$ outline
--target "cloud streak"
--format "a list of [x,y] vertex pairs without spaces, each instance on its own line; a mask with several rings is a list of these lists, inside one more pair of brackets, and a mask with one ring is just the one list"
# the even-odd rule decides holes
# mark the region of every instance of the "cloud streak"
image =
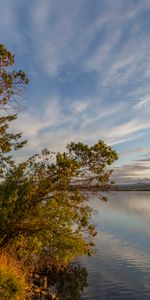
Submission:
[[[121,164],[127,165],[133,162],[133,153],[128,152],[128,148],[138,148],[150,146],[149,138],[150,124],[149,118],[150,112],[150,87],[149,83],[150,77],[150,59],[149,54],[150,44],[149,33],[150,23],[149,19],[150,3],[146,0],[134,2],[127,0],[126,2],[117,0],[95,1],[94,5],[90,0],[81,0],[77,1],[69,0],[39,0],[29,3],[23,0],[6,1],[2,0],[0,15],[0,33],[3,41],[18,57],[16,64],[29,74],[30,82],[30,105],[19,116],[18,120],[14,125],[15,130],[23,131],[29,142],[22,155],[27,155],[46,146],[60,150],[64,149],[65,144],[73,140],[81,140],[87,143],[92,143],[101,138],[111,145],[115,146],[119,152],[127,153],[122,156]],[[134,171],[125,166],[127,178]],[[134,159],[140,159],[140,150]],[[144,179],[144,170],[142,175]]]

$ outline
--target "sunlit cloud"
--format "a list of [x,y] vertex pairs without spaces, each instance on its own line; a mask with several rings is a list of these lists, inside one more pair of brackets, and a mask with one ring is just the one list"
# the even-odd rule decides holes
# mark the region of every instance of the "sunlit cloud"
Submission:
[[[102,139],[117,148],[121,154],[121,160],[122,167],[126,164],[131,164],[134,159],[140,159],[141,151],[137,151],[133,159],[134,153],[130,151],[131,147],[139,149],[150,146],[148,141],[149,137],[150,123],[149,119],[150,111],[150,87],[149,83],[150,73],[150,63],[149,50],[150,46],[149,31],[150,24],[149,20],[150,2],[145,0],[134,3],[128,0],[126,2],[115,0],[97,1],[93,4],[90,0],[72,1],[64,0],[48,1],[39,0],[31,2],[15,0],[2,1],[0,16],[0,34],[2,38],[2,42],[16,54],[16,66],[25,70],[29,76],[30,82],[29,89],[30,103],[26,105],[26,109],[19,114],[18,119],[14,125],[14,129],[24,132],[24,136],[28,139],[28,143],[24,150],[18,151],[18,156],[27,156],[43,147],[54,148],[59,151],[64,149],[67,142],[81,140],[87,143],[94,143],[98,139]],[[128,170],[126,180],[132,177],[133,170]],[[142,171],[140,180],[143,180],[146,171]],[[139,178],[139,173],[135,173],[135,177]]]

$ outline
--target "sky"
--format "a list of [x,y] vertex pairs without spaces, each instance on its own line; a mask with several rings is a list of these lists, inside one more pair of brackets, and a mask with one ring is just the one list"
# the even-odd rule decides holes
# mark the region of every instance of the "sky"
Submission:
[[54,0],[0,0],[0,40],[15,56],[15,69],[21,69],[25,71],[30,81],[24,98],[19,109],[17,121],[13,123],[13,128],[23,132],[24,137],[28,139],[27,145],[21,150],[17,154],[20,159],[24,159],[46,147],[53,151],[63,151],[68,143],[73,141],[91,144],[101,139],[114,148],[119,153],[119,159],[114,165],[114,177],[117,183],[150,182],[150,0]]

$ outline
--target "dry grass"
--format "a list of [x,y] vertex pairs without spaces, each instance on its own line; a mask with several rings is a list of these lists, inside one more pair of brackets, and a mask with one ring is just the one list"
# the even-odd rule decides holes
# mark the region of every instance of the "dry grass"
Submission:
[[26,278],[25,274],[22,269],[20,264],[14,259],[6,253],[2,253],[0,256],[0,300],[26,300],[27,288]]

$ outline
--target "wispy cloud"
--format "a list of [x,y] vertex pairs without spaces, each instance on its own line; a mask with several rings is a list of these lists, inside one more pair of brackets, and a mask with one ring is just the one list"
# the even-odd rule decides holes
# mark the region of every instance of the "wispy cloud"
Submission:
[[120,152],[119,155],[123,156],[124,155],[128,155],[129,153],[129,155],[133,153],[133,154],[138,153],[142,153],[148,150],[147,149],[145,146],[145,148],[143,147],[135,147],[137,148],[132,148],[132,149]]
[[[150,162],[150,157],[145,158],[136,160],[136,162],[146,162],[146,163]],[[150,168],[150,167],[149,166],[149,168]]]
[[[150,4],[149,0],[133,2],[129,0],[125,1],[114,0],[98,1],[82,0],[78,1],[70,0],[39,0],[28,3],[27,1],[11,0],[6,1],[2,0],[0,15],[0,33],[3,41],[18,57],[17,64],[29,74],[30,82],[30,104],[25,111],[20,114],[18,120],[14,125],[15,130],[23,131],[29,142],[25,149],[26,154],[45,146],[59,149],[63,149],[67,143],[73,140],[81,140],[91,143],[101,138],[111,145],[119,145],[121,151],[127,152],[129,142],[135,149],[134,140],[138,140],[137,148],[141,148],[140,142],[150,130],[150,122],[149,118],[150,112],[150,87],[149,83],[150,75],[150,60],[149,53],[150,45],[149,32],[150,24],[149,20]],[[128,153],[127,157],[133,161],[133,153]],[[122,161],[127,158],[123,155]]]
[[[132,183],[143,182],[150,182],[150,164],[146,165],[145,164],[141,164],[138,162],[127,165],[124,165],[120,167],[114,168],[114,172],[113,176],[116,181],[116,183]],[[148,161],[147,162],[148,164]]]
[[[45,108],[40,112],[34,108],[20,114],[18,119],[14,124],[14,129],[22,131],[29,142],[29,147],[31,147],[33,151],[40,151],[40,148],[45,147],[52,148],[59,151],[65,149],[66,144],[74,140],[77,141],[81,140],[87,142],[92,143],[99,139],[104,139],[108,144],[112,145],[135,139],[138,136],[139,132],[150,127],[150,122],[144,121],[141,124],[138,120],[126,121],[127,122],[116,126],[115,123],[118,117],[118,111],[121,115],[124,109],[124,105],[120,105],[117,107],[106,107],[99,111],[97,107],[93,108],[93,104],[89,100],[83,101],[83,99],[79,100],[72,100],[70,105],[67,108],[67,113],[64,109],[62,99],[58,97],[47,102]],[[138,152],[140,153],[143,149],[139,148]]]
[[43,112],[38,111],[33,108],[32,107],[29,111],[23,112],[20,114],[18,119],[13,123],[13,127],[15,130],[19,130],[23,132],[23,133],[26,137],[30,137],[32,138],[37,135],[43,130],[47,128],[55,126],[56,124],[58,125],[61,120],[61,108],[60,108],[58,99],[53,99],[53,101],[50,101],[43,111]]
[[139,99],[139,101],[135,106],[136,109],[138,110],[145,109],[145,108],[149,110],[150,108],[150,95],[146,95],[144,96],[142,97],[144,98]]

